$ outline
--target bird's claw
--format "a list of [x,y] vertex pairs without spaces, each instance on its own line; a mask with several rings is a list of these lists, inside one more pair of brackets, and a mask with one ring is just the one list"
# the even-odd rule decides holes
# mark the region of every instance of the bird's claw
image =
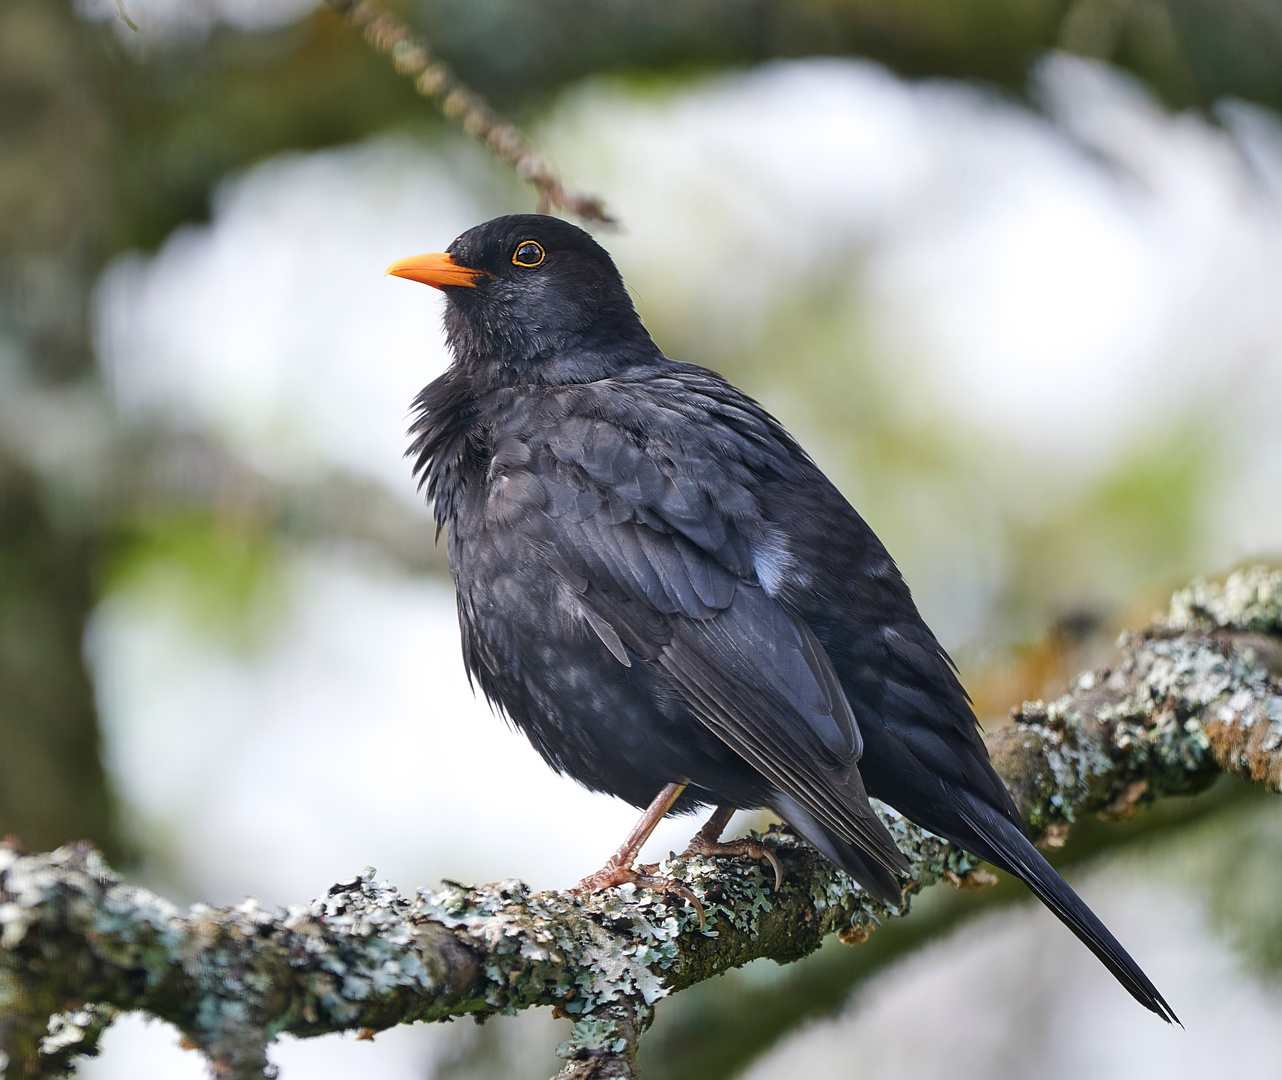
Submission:
[[710,840],[700,832],[693,837],[684,854],[685,856],[724,857],[747,856],[757,860],[765,859],[770,862],[775,874],[774,891],[782,889],[783,879],[782,865],[774,849],[751,837],[729,842]]
[[674,879],[642,872],[633,867],[619,864],[608,863],[600,870],[584,878],[569,891],[573,894],[584,895],[625,884],[631,884],[660,893],[679,896],[693,906],[698,917],[701,931],[706,930],[706,918],[702,903],[693,891],[685,885]]

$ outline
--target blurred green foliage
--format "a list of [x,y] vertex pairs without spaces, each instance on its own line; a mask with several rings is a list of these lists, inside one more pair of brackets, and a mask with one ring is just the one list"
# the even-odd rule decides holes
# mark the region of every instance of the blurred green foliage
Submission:
[[335,17],[324,14],[272,33],[246,34],[219,26],[206,38],[150,53],[141,62],[129,56],[110,28],[99,24],[94,45],[100,63],[108,64],[121,126],[112,165],[121,203],[119,245],[153,248],[181,223],[206,218],[212,188],[221,178],[275,153],[345,144],[395,126],[430,127],[439,123],[414,90]]
[[1058,48],[1110,61],[1141,76],[1172,105],[1205,107],[1229,94],[1276,106],[1282,103],[1282,4],[1275,0],[1230,5],[1210,0],[718,0],[410,0],[400,6],[472,83],[508,106],[589,74],[626,70],[749,64],[773,58],[815,55],[870,56],[907,75],[980,79],[1023,94],[1030,66],[1049,49]]
[[201,633],[244,647],[250,647],[287,607],[288,591],[282,576],[282,557],[278,535],[261,521],[185,508],[158,510],[131,518],[131,529],[106,559],[99,586],[105,591],[127,593],[142,602],[175,614]]
[[[1168,873],[1177,878],[1182,887],[1205,898],[1214,924],[1221,930],[1247,968],[1258,975],[1275,980],[1282,978],[1282,906],[1276,900],[1282,893],[1282,815],[1272,803],[1245,805],[1187,831],[1161,853],[1169,860]],[[1149,872],[1152,864],[1141,867],[1139,872]]]
[[1203,516],[1216,478],[1217,448],[1209,441],[1186,429],[1182,423],[1172,431],[1160,431],[1151,440],[1133,446],[1090,483],[1074,490],[1051,506],[1041,506],[1041,514],[1013,515],[1002,606],[1009,634],[1021,639],[1037,632],[1049,612],[1091,611],[1116,616],[1118,602],[1129,604],[1140,619],[1164,605],[1171,587],[1198,574],[1208,528]]

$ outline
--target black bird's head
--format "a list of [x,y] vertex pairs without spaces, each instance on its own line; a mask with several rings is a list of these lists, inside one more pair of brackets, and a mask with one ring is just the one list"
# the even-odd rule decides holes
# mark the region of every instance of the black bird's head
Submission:
[[585,231],[560,219],[535,213],[499,217],[462,233],[444,253],[415,256],[395,262],[386,273],[439,287],[447,298],[444,327],[458,363],[468,366],[498,366],[520,377],[555,383],[592,380],[658,353],[640,321],[620,275],[608,253]]

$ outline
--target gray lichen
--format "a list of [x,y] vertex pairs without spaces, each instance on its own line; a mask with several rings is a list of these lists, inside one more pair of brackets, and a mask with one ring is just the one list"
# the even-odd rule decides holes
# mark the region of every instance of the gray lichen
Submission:
[[68,1011],[56,1013],[49,1017],[46,1035],[40,1040],[39,1053],[44,1060],[68,1063],[76,1057],[96,1055],[98,1039],[115,1018],[117,1011],[110,1005],[87,1003]]
[[1031,826],[1040,831],[1077,820],[1082,813],[1100,811],[1122,817],[1141,801],[1200,790],[1222,770],[1234,772],[1278,790],[1282,775],[1282,692],[1279,687],[1282,623],[1282,572],[1256,568],[1231,575],[1222,587],[1199,582],[1175,594],[1170,611],[1142,633],[1122,635],[1123,657],[1115,668],[1078,675],[1067,694],[1051,703],[1030,702],[1014,713],[1015,724],[988,740],[994,759]]
[[[550,1006],[575,1022],[560,1052],[567,1060],[562,1080],[635,1076],[635,1048],[660,998],[762,956],[784,964],[809,954],[832,932],[848,943],[861,942],[885,918],[901,915],[868,898],[851,880],[789,834],[764,835],[784,865],[784,886],[776,892],[772,873],[751,859],[670,858],[657,869],[698,896],[706,920],[682,897],[626,886],[583,897],[561,892],[537,893],[515,879],[476,888],[452,883],[405,896],[367,870],[309,905],[268,910],[251,899],[231,909],[196,905],[186,911],[122,880],[85,844],[34,856],[0,844],[0,1076],[68,1076],[75,1056],[90,1053],[117,1010],[141,1009],[174,1023],[206,1056],[216,1077],[243,1080],[273,1075],[265,1050],[284,1031],[301,1036]],[[1087,811],[1123,818],[1141,801],[1199,789],[1222,770],[1238,771],[1277,791],[1282,770],[1282,574],[1257,569],[1231,577],[1222,588],[1198,583],[1176,595],[1169,615],[1125,641],[1117,667],[1081,675],[1057,701],[1027,703],[988,741],[993,758],[1030,825],[1056,835]],[[939,880],[972,887],[988,880],[978,860],[918,828],[885,806],[878,810],[911,864],[906,897]]]
[[1231,574],[1222,585],[1206,582],[1200,579],[1173,595],[1170,614],[1162,621],[1172,630],[1190,630],[1210,622],[1219,627],[1251,632],[1276,635],[1282,633],[1282,570],[1258,566]]

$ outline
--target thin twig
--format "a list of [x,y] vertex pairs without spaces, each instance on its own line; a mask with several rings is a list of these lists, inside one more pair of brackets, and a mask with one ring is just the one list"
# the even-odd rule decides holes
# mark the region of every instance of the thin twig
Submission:
[[119,19],[132,31],[139,32],[139,27],[132,20],[127,13],[124,4],[123,0],[116,0],[116,6]]
[[479,93],[467,86],[449,65],[436,56],[423,36],[370,0],[327,0],[327,4],[359,30],[371,47],[390,58],[398,72],[413,79],[417,91],[437,104],[444,116],[482,142],[539,192],[539,213],[559,209],[574,214],[587,224],[616,225],[615,219],[607,213],[601,197],[568,189],[554,170],[516,125],[502,119]]

